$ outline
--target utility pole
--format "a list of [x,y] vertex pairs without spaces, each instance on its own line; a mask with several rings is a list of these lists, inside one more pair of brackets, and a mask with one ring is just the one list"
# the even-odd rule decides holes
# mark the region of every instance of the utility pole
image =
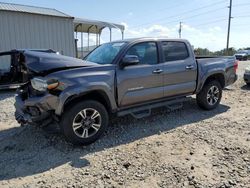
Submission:
[[232,7],[232,0],[230,0],[230,4],[228,8],[229,8],[229,13],[228,26],[227,41],[226,52],[227,50],[227,55],[229,55],[229,45],[230,33],[231,23],[232,15],[231,17]]
[[179,38],[181,38],[182,28],[182,22],[180,22],[179,31]]

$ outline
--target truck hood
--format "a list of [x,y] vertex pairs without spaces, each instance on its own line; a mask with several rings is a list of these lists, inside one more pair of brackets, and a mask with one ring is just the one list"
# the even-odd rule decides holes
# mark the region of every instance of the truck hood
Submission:
[[63,70],[71,69],[75,68],[86,67],[97,66],[98,64],[86,61],[79,59],[52,53],[37,52],[31,51],[26,51],[25,53],[24,51],[25,60],[25,64],[28,69],[33,72],[40,75],[46,75],[55,72]]

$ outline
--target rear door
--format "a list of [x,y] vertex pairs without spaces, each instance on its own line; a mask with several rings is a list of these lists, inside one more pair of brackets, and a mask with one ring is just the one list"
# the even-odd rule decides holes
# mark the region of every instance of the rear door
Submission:
[[163,97],[163,65],[159,63],[159,59],[158,46],[156,42],[142,42],[133,45],[128,49],[126,53],[122,58],[127,55],[134,55],[138,56],[140,60],[140,64],[128,66],[122,69],[117,68],[117,81],[118,103],[119,106],[126,106],[141,103],[143,102],[161,98]]
[[164,74],[163,72],[164,86],[164,97],[176,96],[178,95],[187,94],[191,94],[195,91],[196,87],[197,71],[197,64],[194,57],[193,58],[193,53],[189,50],[191,47],[188,48],[187,44],[185,42],[177,41],[163,41],[161,44],[162,51],[163,56]]

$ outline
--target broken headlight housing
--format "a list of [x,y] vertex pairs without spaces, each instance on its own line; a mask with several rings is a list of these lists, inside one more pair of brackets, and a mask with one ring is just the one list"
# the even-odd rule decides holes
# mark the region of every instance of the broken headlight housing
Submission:
[[44,92],[48,90],[52,90],[58,87],[59,86],[59,82],[56,80],[46,80],[42,78],[35,78],[31,79],[31,84],[34,89],[41,92]]

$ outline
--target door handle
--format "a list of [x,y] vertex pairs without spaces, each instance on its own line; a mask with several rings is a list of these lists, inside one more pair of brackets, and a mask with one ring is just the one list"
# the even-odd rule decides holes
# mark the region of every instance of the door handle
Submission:
[[152,73],[155,74],[159,74],[163,72],[163,70],[159,69],[154,70]]
[[194,68],[194,66],[193,65],[189,65],[185,67],[187,68],[185,69],[190,70]]

